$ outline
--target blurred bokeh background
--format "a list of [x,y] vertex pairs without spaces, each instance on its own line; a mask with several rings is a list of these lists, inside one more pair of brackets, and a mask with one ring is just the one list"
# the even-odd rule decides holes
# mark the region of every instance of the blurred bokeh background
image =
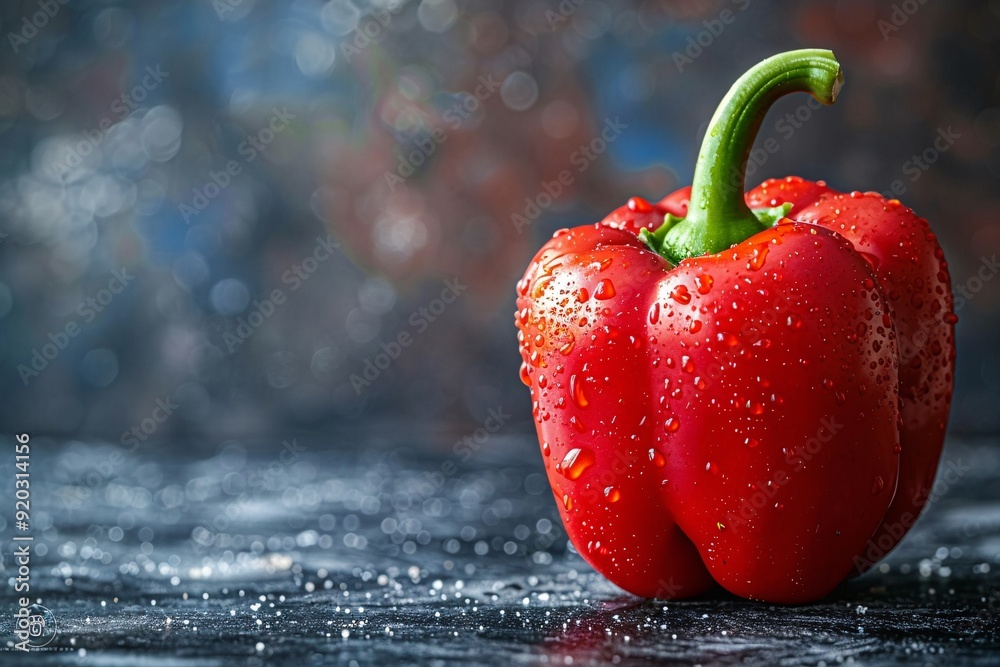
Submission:
[[[904,189],[900,199],[930,220],[946,251],[961,299],[953,433],[1000,431],[1000,265],[1000,188],[1000,2],[879,2],[852,0],[782,3],[761,0],[607,1],[305,0],[90,1],[28,0],[1,3],[0,31],[0,431],[199,442],[193,437],[399,426],[427,434],[476,425],[498,406],[513,416],[506,428],[532,430],[528,393],[519,381],[513,312],[514,286],[531,256],[556,228],[593,222],[634,194],[656,199],[689,182],[704,126],[732,81],[758,60],[783,50],[814,46],[834,49],[845,68],[847,85],[834,108],[816,110],[804,96],[784,98],[764,123],[760,138],[775,137],[780,149],[752,167],[751,186],[766,177],[798,174],[846,191]],[[544,185],[568,168],[573,182],[551,198]]]

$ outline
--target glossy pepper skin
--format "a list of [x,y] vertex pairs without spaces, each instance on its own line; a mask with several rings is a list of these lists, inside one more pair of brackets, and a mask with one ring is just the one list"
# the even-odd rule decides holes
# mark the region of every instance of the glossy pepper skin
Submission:
[[822,598],[850,573],[863,571],[896,544],[922,509],[936,470],[950,402],[954,357],[952,305],[946,263],[928,224],[899,203],[872,193],[839,194],[822,184],[795,178],[769,181],[743,195],[743,164],[767,107],[779,96],[802,89],[831,104],[841,81],[839,66],[828,51],[804,50],[769,58],[740,78],[715,114],[695,171],[694,184],[653,205],[636,197],[597,224],[559,232],[538,252],[518,286],[518,322],[523,380],[531,388],[532,407],[548,476],[570,539],[589,564],[625,590],[644,597],[688,597],[702,593],[716,582],[738,596],[795,604]]

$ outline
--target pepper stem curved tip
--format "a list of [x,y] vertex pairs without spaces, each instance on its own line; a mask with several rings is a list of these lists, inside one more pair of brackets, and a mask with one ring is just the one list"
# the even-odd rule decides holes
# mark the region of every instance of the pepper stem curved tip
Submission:
[[803,49],[778,54],[758,63],[737,80],[723,99],[710,122],[696,163],[688,212],[684,220],[670,219],[654,232],[647,232],[645,238],[652,248],[674,263],[689,257],[718,252],[744,240],[768,226],[746,205],[744,197],[746,167],[751,149],[767,111],[778,98],[793,92],[808,92],[825,106],[834,103],[843,83],[842,69],[831,50]]

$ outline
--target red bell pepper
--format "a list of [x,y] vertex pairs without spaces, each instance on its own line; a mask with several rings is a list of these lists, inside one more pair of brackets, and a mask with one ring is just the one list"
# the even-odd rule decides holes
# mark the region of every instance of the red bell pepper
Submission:
[[586,561],[624,590],[646,597],[690,597],[717,583],[741,597],[795,604],[821,598],[853,571],[862,571],[892,548],[912,524],[927,499],[939,459],[952,393],[954,316],[946,261],[926,221],[898,202],[872,192],[843,194],[797,177],[768,181],[743,195],[744,174],[749,152],[767,109],[778,97],[801,90],[831,105],[842,82],[841,68],[830,51],[802,50],[780,54],[758,64],[737,81],[715,113],[703,143],[691,186],[655,204],[634,197],[599,223],[557,232],[534,258],[518,286],[516,321],[522,359],[521,378],[531,389],[533,414],[548,476],[569,538]]

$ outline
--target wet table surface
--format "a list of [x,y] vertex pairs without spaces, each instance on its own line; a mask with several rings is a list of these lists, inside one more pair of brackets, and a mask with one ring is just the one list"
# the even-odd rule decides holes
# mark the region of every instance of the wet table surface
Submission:
[[401,439],[339,436],[264,442],[195,443],[198,456],[165,442],[128,452],[121,445],[32,439],[31,594],[48,626],[36,642],[51,641],[29,655],[13,650],[14,578],[13,439],[3,442],[2,480],[3,571],[8,584],[0,624],[4,645],[0,664],[69,665],[558,664],[853,664],[992,665],[1000,661],[1000,498],[995,481],[1000,467],[1000,446],[984,439],[949,442],[942,462],[952,478],[939,477],[932,506],[903,543],[879,568],[848,582],[819,604],[783,607],[746,602],[720,592],[691,601],[649,602],[624,594],[591,570],[567,543],[531,437],[494,437],[466,462],[446,448],[434,455]]

